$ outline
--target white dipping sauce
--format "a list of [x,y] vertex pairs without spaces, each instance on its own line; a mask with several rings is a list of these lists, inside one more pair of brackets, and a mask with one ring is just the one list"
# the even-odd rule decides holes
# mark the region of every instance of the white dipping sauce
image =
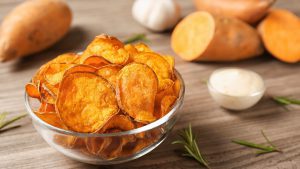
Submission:
[[259,101],[262,97],[264,93],[265,89],[264,82],[260,75],[252,71],[238,68],[225,68],[214,71],[211,76],[208,83],[208,87],[211,95],[218,104],[225,108],[235,110],[242,110],[251,107]]

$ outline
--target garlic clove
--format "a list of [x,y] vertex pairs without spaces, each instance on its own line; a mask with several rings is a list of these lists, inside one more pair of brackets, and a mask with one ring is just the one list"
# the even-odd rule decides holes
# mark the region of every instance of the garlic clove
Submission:
[[180,6],[179,5],[176,1],[172,0],[136,0],[133,5],[132,10],[132,14],[135,20],[137,20],[140,24],[149,29],[153,31],[162,31],[173,28],[179,20],[181,16]]

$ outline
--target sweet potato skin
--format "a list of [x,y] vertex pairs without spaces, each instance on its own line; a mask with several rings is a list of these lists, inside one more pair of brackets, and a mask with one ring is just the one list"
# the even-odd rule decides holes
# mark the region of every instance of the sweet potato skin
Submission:
[[72,18],[71,10],[63,1],[59,0],[30,0],[32,1],[27,1],[21,4],[11,11],[4,19],[0,27],[0,61],[2,62],[29,55],[40,51],[50,46],[56,42],[60,39],[66,34],[70,27]]
[[214,16],[216,26],[214,37],[206,49],[203,54],[200,55],[196,61],[220,61],[224,62],[229,61],[237,61],[255,57],[261,55],[264,51],[264,49],[261,40],[257,31],[253,28],[247,24],[239,20],[233,18],[229,18],[217,16]]
[[271,53],[274,57],[284,62],[289,63],[295,63],[300,62],[300,18],[291,12],[283,9],[272,9],[265,18],[258,26],[258,31],[262,38],[262,40],[267,51]]
[[207,11],[213,14],[222,16],[238,18],[250,24],[253,24],[257,22],[265,16],[271,6],[274,4],[275,0],[194,0],[194,3],[197,9]]

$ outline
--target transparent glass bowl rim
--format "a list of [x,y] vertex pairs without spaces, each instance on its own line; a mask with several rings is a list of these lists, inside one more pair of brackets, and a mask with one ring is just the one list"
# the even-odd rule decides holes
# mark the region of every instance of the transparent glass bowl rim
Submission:
[[169,120],[181,106],[183,103],[184,96],[185,90],[185,85],[182,77],[179,72],[175,69],[174,70],[175,74],[179,81],[181,86],[179,94],[179,96],[171,108],[171,109],[166,115],[159,119],[142,127],[131,130],[121,132],[111,133],[83,133],[67,130],[63,130],[65,129],[58,128],[47,123],[42,120],[35,114],[31,108],[29,101],[29,97],[25,90],[25,106],[31,117],[31,118],[43,127],[62,134],[70,135],[80,137],[105,137],[122,136],[134,134],[136,134],[150,130],[163,124]]
[[[262,77],[257,73],[256,72],[249,69],[247,69],[236,67],[223,67],[225,68],[220,68],[213,71],[210,76],[207,82],[208,87],[220,94],[226,96],[238,98],[255,97],[254,96],[260,95],[265,92],[266,88],[265,83]],[[223,70],[227,70],[225,69],[236,69],[245,70],[253,73],[259,77],[263,81],[263,85],[264,85],[262,89],[259,91],[252,93],[248,95],[237,96],[233,95],[226,94],[221,91],[220,91],[215,88],[214,87],[211,83],[211,80],[210,82],[212,75],[213,75],[218,72]]]

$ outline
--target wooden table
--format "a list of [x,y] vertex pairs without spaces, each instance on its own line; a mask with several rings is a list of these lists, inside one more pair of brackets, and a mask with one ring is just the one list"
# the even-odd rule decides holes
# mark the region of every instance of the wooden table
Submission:
[[[7,63],[0,64],[0,112],[7,111],[17,114],[25,111],[24,102],[24,85],[41,65],[59,54],[70,51],[82,51],[89,42],[98,34],[105,33],[113,35],[123,39],[135,33],[146,33],[151,41],[150,46],[158,52],[174,55],[176,62],[176,67],[183,76],[186,84],[186,94],[181,116],[173,131],[166,141],[151,153],[137,160],[123,164],[112,166],[93,166],[74,161],[64,156],[49,146],[38,134],[33,127],[29,116],[17,123],[22,125],[22,127],[0,134],[0,168],[104,168],[135,168],[152,169],[156,168],[167,169],[184,169],[203,168],[193,160],[179,156],[173,151],[180,147],[169,144],[176,138],[177,131],[192,123],[194,131],[198,134],[200,149],[210,163],[211,168],[229,169],[234,168],[295,169],[300,168],[300,107],[290,106],[287,110],[271,101],[270,96],[292,96],[300,98],[300,64],[286,64],[276,60],[267,54],[258,58],[235,63],[193,63],[185,62],[173,54],[170,45],[170,33],[157,34],[149,32],[133,20],[131,13],[132,0],[109,0],[91,0],[87,1],[69,0],[68,2],[73,9],[74,17],[72,29],[67,36],[51,48],[43,52],[27,58]],[[253,70],[262,75],[265,80],[267,88],[267,95],[258,105],[249,110],[238,112],[227,111],[217,106],[208,93],[206,85],[201,82],[208,77],[212,71],[219,67],[235,66]],[[262,129],[266,132],[270,139],[283,150],[283,153],[273,153],[255,157],[254,150],[231,143],[232,139],[243,139],[261,143],[265,142],[260,133]],[[12,8],[22,1],[20,0],[0,0],[0,18],[4,17]],[[299,0],[281,0],[275,5],[289,9],[300,15],[300,5]],[[180,0],[184,15],[194,10],[192,1]]]

